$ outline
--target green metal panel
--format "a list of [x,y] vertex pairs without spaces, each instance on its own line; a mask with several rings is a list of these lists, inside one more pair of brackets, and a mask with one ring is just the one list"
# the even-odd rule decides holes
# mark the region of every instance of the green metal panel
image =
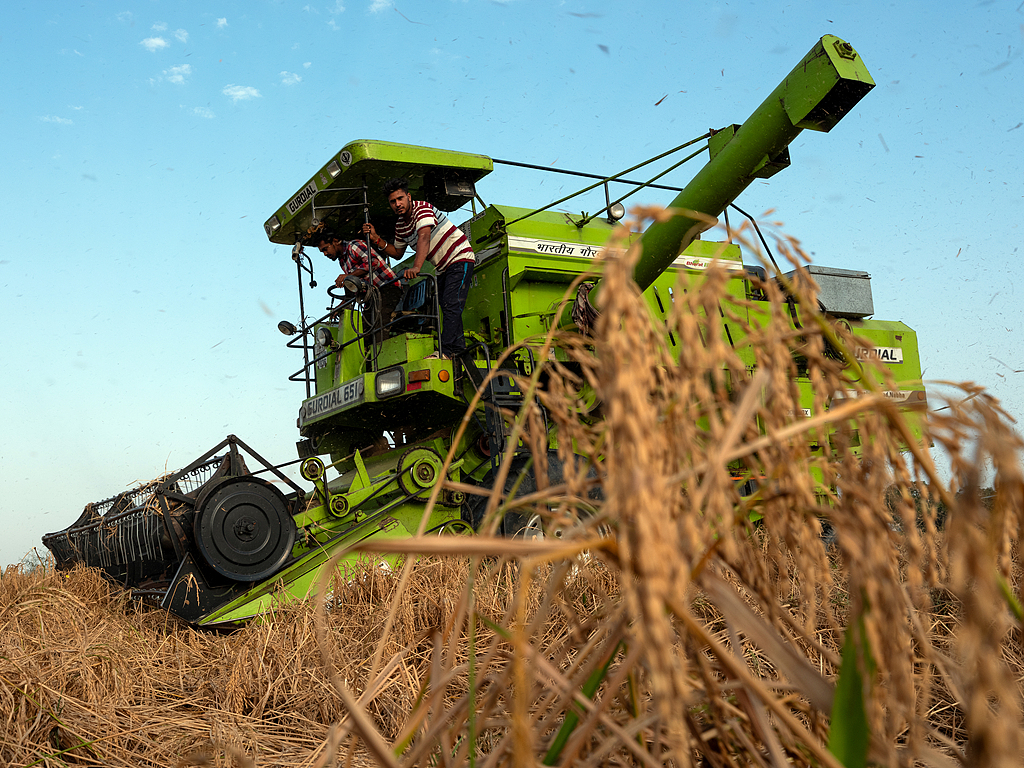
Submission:
[[378,369],[385,369],[412,360],[424,358],[435,351],[435,340],[432,335],[407,333],[385,339],[382,344],[376,361]]
[[506,283],[505,274],[508,264],[507,254],[499,254],[484,262],[477,265],[474,271],[470,296],[463,313],[464,330],[498,349],[503,348],[506,335],[506,325],[505,314],[507,305],[504,287]]
[[927,405],[926,389],[923,383],[917,333],[902,322],[877,320],[850,321],[851,331],[871,345],[857,346],[855,353],[859,359],[872,359],[881,364],[881,371],[874,377],[876,383],[885,395],[901,405],[911,430],[919,440],[924,434],[924,418]]

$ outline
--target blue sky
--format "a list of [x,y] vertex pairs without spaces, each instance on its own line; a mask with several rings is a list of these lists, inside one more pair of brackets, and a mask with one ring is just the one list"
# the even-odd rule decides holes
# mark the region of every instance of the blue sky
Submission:
[[[1017,419],[1024,417],[1024,282],[1020,268],[1024,213],[1024,2],[740,2],[701,4],[434,0],[430,2],[154,2],[8,4],[0,40],[6,83],[0,107],[3,171],[0,200],[8,222],[0,251],[0,318],[7,329],[0,386],[0,524],[0,565],[19,560],[46,533],[68,525],[85,505],[190,461],[232,432],[276,462],[293,459],[301,387],[286,380],[301,363],[283,344],[275,323],[298,317],[294,269],[287,249],[267,243],[261,223],[345,143],[361,137],[400,141],[598,173],[613,173],[714,128],[744,120],[822,34],[837,34],[857,48],[878,85],[831,134],[804,133],[791,148],[792,168],[750,188],[737,203],[756,214],[771,208],[820,264],[870,272],[877,318],[902,320],[918,331],[927,378],[983,383]],[[485,201],[527,206],[544,204],[577,186],[565,178],[500,168],[478,186]],[[684,184],[695,165],[668,181]],[[652,192],[637,201],[668,203]]]

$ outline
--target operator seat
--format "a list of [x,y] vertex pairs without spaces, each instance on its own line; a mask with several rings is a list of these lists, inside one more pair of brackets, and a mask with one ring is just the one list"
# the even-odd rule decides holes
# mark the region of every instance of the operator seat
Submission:
[[428,333],[437,331],[436,281],[428,276],[412,282],[406,286],[401,300],[395,310],[395,318],[389,329],[392,334],[405,333]]

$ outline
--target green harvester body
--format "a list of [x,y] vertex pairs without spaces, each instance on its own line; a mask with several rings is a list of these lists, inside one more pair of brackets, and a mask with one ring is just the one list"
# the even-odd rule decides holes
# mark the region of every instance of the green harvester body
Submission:
[[[600,263],[595,259],[618,225],[609,218],[484,204],[475,188],[495,167],[487,156],[363,139],[346,144],[268,218],[263,227],[270,242],[290,246],[299,281],[300,325],[281,324],[304,363],[292,378],[307,386],[297,418],[302,475],[315,489],[305,491],[233,436],[184,470],[132,492],[89,507],[72,527],[44,537],[61,567],[84,561],[197,626],[234,626],[353,576],[360,556],[352,548],[369,538],[406,537],[418,533],[470,533],[479,522],[467,486],[488,490],[508,441],[507,413],[524,401],[518,382],[549,362],[538,355],[550,329],[575,330],[566,291],[585,273],[597,281],[592,300],[600,307]],[[676,215],[628,237],[643,249],[633,273],[653,318],[665,321],[679,292],[701,280],[713,264],[728,270],[726,315],[744,317],[752,328],[766,321],[771,309],[758,281],[766,275],[744,265],[738,245],[698,239],[755,178],[767,178],[789,165],[788,146],[803,129],[829,131],[874,85],[858,54],[845,41],[826,35],[744,123],[713,132],[708,141],[710,160],[668,205]],[[304,249],[325,228],[344,240],[362,239],[361,224],[370,220],[384,239],[392,239],[394,219],[381,188],[390,177],[408,178],[413,199],[429,201],[444,212],[473,208],[462,226],[477,257],[463,319],[468,353],[455,361],[436,357],[441,322],[431,270],[405,287],[405,296],[381,340],[364,324],[363,293],[338,293],[322,317],[309,316],[306,304],[322,300],[323,292],[307,297],[304,284],[312,281],[312,259]],[[901,322],[874,320],[867,274],[819,267],[814,273],[827,314],[866,342],[857,354],[882,359],[894,383],[874,382],[915,416],[908,421],[920,438],[926,404],[916,334]],[[142,521],[130,524],[153,541],[118,556],[104,542],[126,539],[132,513]],[[732,343],[752,374],[756,357],[740,324],[724,323]],[[798,378],[804,416],[816,415],[810,381]],[[478,388],[481,402],[460,437],[455,437]],[[793,301],[788,308],[796,328],[801,321],[801,306]],[[506,535],[522,534],[522,523],[505,520]],[[565,362],[565,353],[556,347],[551,354]],[[254,472],[244,456],[263,465]],[[276,475],[273,485],[258,478]]]

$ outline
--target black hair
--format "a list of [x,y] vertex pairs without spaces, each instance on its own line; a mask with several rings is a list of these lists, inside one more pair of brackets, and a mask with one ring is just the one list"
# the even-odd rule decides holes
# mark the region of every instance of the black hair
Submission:
[[329,232],[315,232],[310,237],[307,243],[310,246],[318,248],[325,244],[327,244],[340,239],[337,234]]
[[384,185],[385,194],[389,196],[395,192],[401,190],[409,194],[409,183],[407,179],[403,177],[398,178],[390,178]]

